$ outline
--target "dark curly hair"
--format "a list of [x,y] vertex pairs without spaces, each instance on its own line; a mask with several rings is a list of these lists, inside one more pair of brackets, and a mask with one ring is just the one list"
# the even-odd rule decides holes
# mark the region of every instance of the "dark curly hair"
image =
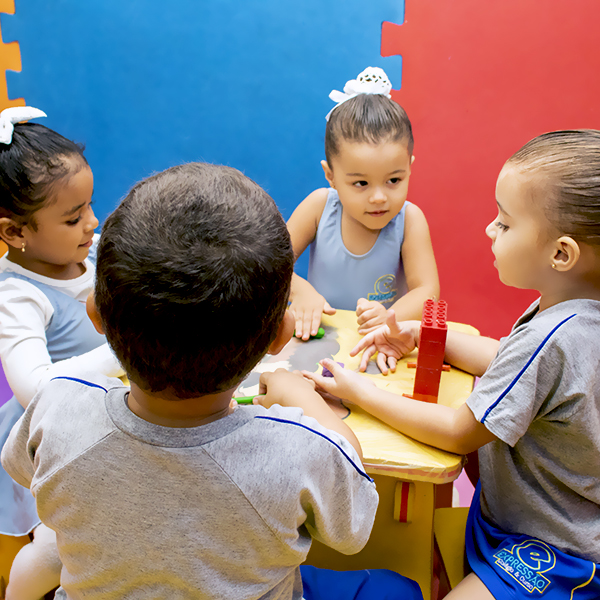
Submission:
[[183,399],[225,391],[237,385],[263,357],[275,337],[287,306],[294,261],[290,239],[285,223],[272,199],[255,183],[234,168],[200,163],[191,163],[168,169],[137,184],[105,222],[99,242],[95,292],[96,303],[108,341],[131,380],[142,389],[152,392],[166,391],[177,398]]

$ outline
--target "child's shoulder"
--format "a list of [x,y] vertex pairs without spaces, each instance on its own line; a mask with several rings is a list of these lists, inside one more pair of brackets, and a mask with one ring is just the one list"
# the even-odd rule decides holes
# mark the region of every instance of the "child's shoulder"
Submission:
[[427,226],[427,220],[424,213],[422,209],[412,202],[406,201],[403,208],[405,216],[405,220],[409,227],[413,227],[417,225],[423,225]]
[[340,460],[353,470],[357,469],[363,473],[360,461],[354,449],[344,437],[339,434],[320,425],[315,419],[305,416],[302,409],[275,405],[267,409],[260,407],[254,407],[255,412],[253,421],[256,428],[254,434],[261,440],[268,440],[268,446],[277,440],[282,444],[277,447],[277,460],[283,462],[287,461],[300,463],[311,469],[327,469],[327,460]]
[[312,192],[303,200],[301,204],[311,208],[320,214],[323,210],[332,191],[332,188],[318,188]]
[[539,312],[539,301],[535,301],[525,312],[516,323],[511,335],[516,338],[529,338],[532,342],[562,344],[573,342],[580,345],[581,340],[586,339],[595,345],[600,345],[600,337],[598,333],[600,325],[600,301],[585,299],[575,299],[562,302]]
[[298,255],[302,252],[314,238],[329,196],[329,189],[325,188],[320,188],[310,193],[298,206],[294,211],[287,224],[296,251],[298,243],[301,247]]
[[11,314],[20,307],[37,306],[45,313],[49,311],[50,316],[53,310],[52,305],[48,297],[48,289],[36,280],[9,268],[5,269],[0,269],[0,304],[3,313]]

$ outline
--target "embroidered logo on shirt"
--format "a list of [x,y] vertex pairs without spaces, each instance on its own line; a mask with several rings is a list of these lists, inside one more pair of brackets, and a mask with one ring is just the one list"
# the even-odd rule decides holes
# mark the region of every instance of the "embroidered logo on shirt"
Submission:
[[374,287],[374,293],[369,293],[367,297],[368,301],[376,301],[382,303],[389,303],[393,301],[397,294],[396,283],[396,279],[395,275],[388,274],[380,277],[376,280]]
[[505,548],[499,550],[494,556],[496,564],[520,584],[524,588],[531,593],[537,591],[543,593],[551,581],[541,574],[553,569],[556,564],[556,557],[552,549],[544,543],[538,540],[528,540],[509,549]]

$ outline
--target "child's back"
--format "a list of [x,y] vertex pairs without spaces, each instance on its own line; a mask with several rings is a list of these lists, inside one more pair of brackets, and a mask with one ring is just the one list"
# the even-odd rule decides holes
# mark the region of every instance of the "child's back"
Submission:
[[[12,433],[2,457],[6,469],[24,485],[31,485],[42,521],[56,531],[63,565],[61,597],[119,598],[302,598],[299,565],[307,555],[312,535],[346,554],[358,551],[368,539],[378,499],[373,482],[364,472],[351,440],[325,428],[296,408],[230,407],[231,392],[269,348],[276,349],[290,337],[293,325],[285,313],[294,258],[285,225],[271,199],[257,186],[233,169],[191,163],[159,174],[137,185],[105,224],[99,249],[94,320],[100,322],[132,383],[131,390],[108,377],[102,385],[69,378],[55,379],[36,397]],[[316,395],[308,383],[301,381],[289,394]]]
[[[38,410],[28,412],[15,444],[32,444],[38,459],[31,484],[42,522],[59,532],[58,541],[64,567],[61,582],[69,597],[162,598],[301,598],[297,567],[305,558],[311,543],[311,533],[343,553],[355,553],[369,536],[377,494],[358,461],[349,459],[350,445],[302,414],[300,409],[245,407],[204,426],[172,429],[143,421],[127,408],[128,389],[107,378],[104,389],[75,380],[54,379],[43,393]],[[16,476],[23,464],[9,461],[6,468]],[[67,428],[62,417],[67,411],[71,416]],[[23,474],[24,485],[32,474]]]

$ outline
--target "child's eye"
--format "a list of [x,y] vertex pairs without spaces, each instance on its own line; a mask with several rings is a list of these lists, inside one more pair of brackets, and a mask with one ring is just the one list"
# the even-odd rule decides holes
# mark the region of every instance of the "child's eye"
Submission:
[[402,179],[398,177],[394,177],[394,178],[389,179],[389,183],[390,183],[394,185],[401,182],[402,180]]
[[353,183],[353,186],[360,188],[365,187],[368,185],[368,182],[363,180],[361,180]]
[[[67,221],[66,222],[67,225],[73,226],[77,224],[82,218],[82,214],[79,214],[79,216],[71,220]],[[91,200],[83,210],[90,209],[93,204],[94,204],[94,200]]]
[[509,229],[509,227],[501,222],[500,221],[496,221],[494,225],[499,229],[502,231],[505,231]]

